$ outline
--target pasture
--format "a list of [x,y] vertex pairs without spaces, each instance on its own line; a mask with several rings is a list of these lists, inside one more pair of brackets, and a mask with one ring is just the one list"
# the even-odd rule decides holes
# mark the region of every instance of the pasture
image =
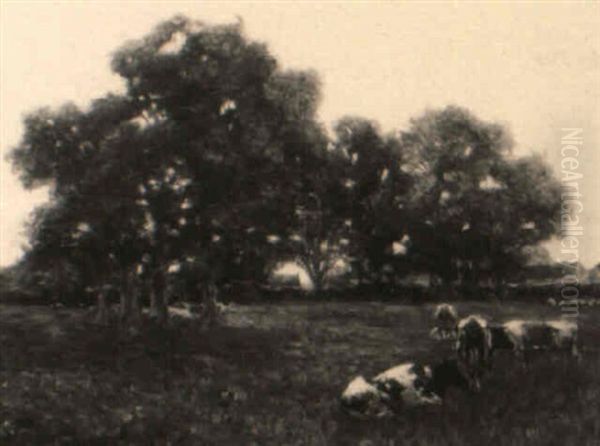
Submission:
[[[166,330],[148,325],[137,335],[122,333],[119,329],[94,327],[85,311],[34,306],[0,305],[1,334],[0,397],[0,444],[281,445],[564,445],[583,446],[600,445],[600,359],[597,348],[600,337],[600,308],[583,308],[579,319],[585,359],[579,364],[554,354],[538,354],[527,369],[519,366],[509,353],[500,355],[480,394],[470,395],[453,392],[444,406],[415,409],[391,419],[359,421],[339,413],[338,396],[350,379],[359,374],[369,377],[403,360],[435,361],[452,354],[452,341],[434,341],[427,336],[432,324],[431,306],[372,303],[282,303],[233,307],[223,326],[204,331],[188,321],[174,319]],[[458,303],[459,314],[479,313],[500,321],[515,317],[559,317],[559,310],[545,305],[509,303]]]

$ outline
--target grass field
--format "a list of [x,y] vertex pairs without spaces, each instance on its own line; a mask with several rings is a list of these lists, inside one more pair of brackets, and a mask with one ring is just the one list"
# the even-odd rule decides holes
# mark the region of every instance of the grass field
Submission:
[[[600,309],[583,309],[580,322],[585,350],[584,360],[578,365],[558,355],[539,355],[528,369],[517,366],[509,354],[499,358],[480,395],[452,393],[445,406],[413,410],[392,419],[369,421],[352,420],[339,412],[337,398],[349,380],[357,374],[372,375],[404,360],[433,361],[452,354],[451,342],[429,340],[431,307],[364,303],[307,303],[236,306],[227,316],[225,326],[205,331],[188,322],[172,323],[166,330],[147,325],[139,336],[126,335],[115,328],[101,328],[90,324],[83,310],[0,305],[1,336],[0,395],[0,444],[281,445],[574,445],[600,445],[600,360],[597,350],[600,334]],[[460,314],[478,312],[499,321],[512,317],[559,317],[558,309],[529,304],[459,303]]]

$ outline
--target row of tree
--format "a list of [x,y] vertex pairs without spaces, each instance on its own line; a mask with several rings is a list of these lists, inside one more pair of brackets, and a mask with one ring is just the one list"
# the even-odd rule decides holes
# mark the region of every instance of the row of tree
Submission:
[[427,112],[410,123],[409,129],[384,135],[375,122],[353,116],[338,120],[331,135],[316,118],[320,85],[314,72],[282,70],[264,45],[246,39],[239,25],[210,26],[178,16],[160,25],[144,39],[126,44],[113,55],[112,68],[125,81],[124,93],[103,96],[83,111],[70,103],[56,110],[44,108],[27,115],[23,139],[10,156],[26,187],[50,186],[51,202],[36,210],[29,227],[30,245],[21,263],[22,279],[36,282],[55,295],[80,295],[85,287],[104,299],[107,284],[120,289],[123,316],[126,320],[138,306],[139,290],[147,289],[157,318],[166,318],[165,295],[170,282],[182,293],[192,295],[237,281],[263,282],[275,265],[292,259],[303,267],[319,290],[329,269],[342,259],[362,282],[381,283],[415,272],[427,272],[443,283],[479,284],[483,279],[501,283],[527,260],[523,249],[554,235],[560,212],[560,186],[540,157],[512,158],[512,140],[503,126],[482,121],[460,107]]

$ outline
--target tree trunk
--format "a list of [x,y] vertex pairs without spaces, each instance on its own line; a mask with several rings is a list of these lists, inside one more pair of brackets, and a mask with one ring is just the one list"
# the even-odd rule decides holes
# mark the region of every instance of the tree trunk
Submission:
[[101,288],[98,293],[97,300],[97,308],[96,323],[103,325],[108,325],[109,319],[108,308],[105,290]]
[[121,271],[120,304],[120,319],[122,323],[128,323],[131,316],[132,306],[132,295],[131,297],[132,290],[131,277],[129,272],[125,269]]
[[458,285],[451,279],[447,278],[442,278],[435,293],[436,293],[436,296],[440,297],[444,300],[448,301],[452,301],[456,300],[459,295],[459,291],[460,285],[456,286]]
[[138,286],[133,285],[131,293],[131,312],[129,322],[130,327],[136,328],[140,326],[142,321],[142,306],[140,300],[140,295],[141,291]]
[[366,269],[362,262],[358,261],[360,262],[357,262],[352,265],[352,269],[354,270],[356,279],[357,279],[358,285],[360,286],[366,283],[367,275]]
[[299,262],[303,267],[311,281],[313,286],[312,292],[318,292],[322,290],[324,286],[324,281],[326,272],[321,269],[320,261],[309,258],[304,258]]
[[480,293],[481,287],[481,282],[479,262],[477,261],[470,261],[471,279],[469,284],[470,288],[470,293],[472,297],[479,299],[483,297]]
[[494,277],[495,287],[495,293],[497,297],[500,301],[505,299],[507,295],[507,291],[506,282],[503,277],[497,275],[497,276]]
[[313,291],[315,292],[319,292],[323,290],[324,284],[324,275],[319,272],[315,272],[317,273],[310,274],[310,278],[312,283],[313,283]]
[[166,322],[168,313],[167,310],[167,305],[165,297],[165,281],[164,272],[159,268],[154,274],[152,278],[152,285],[150,291],[151,308],[150,309],[150,317],[154,319],[158,323],[162,325]]
[[213,327],[219,323],[220,319],[219,309],[217,307],[217,302],[218,288],[212,283],[210,283],[205,286],[203,300],[204,310],[202,316],[202,322],[209,327]]
[[142,309],[140,301],[140,294],[141,292],[135,270],[123,271],[121,279],[120,310],[121,323],[133,326],[138,326],[141,322]]

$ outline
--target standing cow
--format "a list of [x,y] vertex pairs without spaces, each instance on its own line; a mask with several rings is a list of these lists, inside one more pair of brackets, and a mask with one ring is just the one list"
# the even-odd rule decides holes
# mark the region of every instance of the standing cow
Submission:
[[470,315],[460,320],[458,324],[456,347],[456,351],[458,359],[465,367],[468,371],[469,380],[474,390],[479,390],[481,386],[481,379],[485,369],[490,368],[490,355],[492,340],[487,320],[480,316],[476,315]]
[[433,316],[435,325],[430,334],[434,339],[456,339],[458,318],[458,314],[455,307],[449,304],[444,303],[436,306]]

